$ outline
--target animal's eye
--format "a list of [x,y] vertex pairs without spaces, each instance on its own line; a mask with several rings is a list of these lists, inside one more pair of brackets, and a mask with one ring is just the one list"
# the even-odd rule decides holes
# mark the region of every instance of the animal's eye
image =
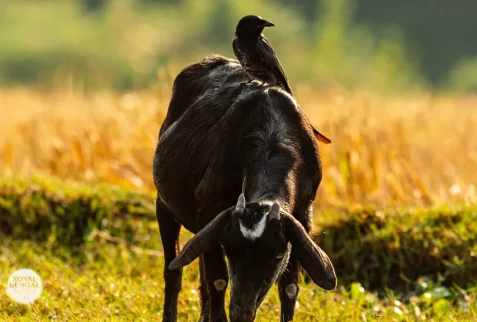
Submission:
[[276,258],[280,259],[284,257],[285,253],[280,253],[276,256]]

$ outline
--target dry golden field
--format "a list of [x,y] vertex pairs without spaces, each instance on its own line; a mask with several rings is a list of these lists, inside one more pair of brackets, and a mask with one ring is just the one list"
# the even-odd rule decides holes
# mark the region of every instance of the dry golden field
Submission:
[[[453,201],[477,202],[477,97],[462,97],[440,96],[428,93],[417,93],[400,96],[383,96],[365,92],[348,92],[336,89],[319,92],[306,86],[296,86],[295,90],[298,101],[317,128],[332,139],[332,145],[320,145],[324,166],[324,175],[317,200],[317,206],[340,206],[360,203],[386,206],[411,204],[416,205]],[[171,92],[171,77],[146,91],[117,94],[110,92],[85,94],[79,90],[65,89],[47,93],[30,89],[0,89],[0,175],[26,176],[40,173],[56,175],[63,178],[95,182],[104,181],[131,187],[153,189],[151,163],[160,125],[166,113]]]

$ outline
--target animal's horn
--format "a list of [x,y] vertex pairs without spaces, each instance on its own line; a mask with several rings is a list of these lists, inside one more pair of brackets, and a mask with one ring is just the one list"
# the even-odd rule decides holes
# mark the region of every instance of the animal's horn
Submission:
[[269,217],[272,219],[280,219],[280,208],[279,204],[275,202],[273,204],[269,213]]
[[236,206],[236,210],[240,212],[240,213],[244,211],[246,202],[244,194],[243,193],[239,195],[238,201]]

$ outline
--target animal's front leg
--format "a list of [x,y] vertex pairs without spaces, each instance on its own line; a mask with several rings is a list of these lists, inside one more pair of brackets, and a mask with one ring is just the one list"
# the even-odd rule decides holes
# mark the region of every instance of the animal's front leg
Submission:
[[209,322],[227,322],[227,319],[225,311],[225,294],[228,283],[228,273],[224,255],[222,248],[219,245],[203,255],[205,273],[209,297]]
[[177,302],[179,293],[181,288],[182,268],[172,271],[168,269],[168,267],[172,260],[176,257],[179,250],[179,245],[178,240],[181,226],[174,220],[170,212],[159,198],[156,199],[156,215],[158,220],[160,232],[164,253],[164,269],[165,289],[165,293],[163,318],[162,322],[173,322],[177,321]]
[[290,258],[287,267],[284,272],[280,278],[278,285],[279,289],[279,296],[281,304],[281,322],[293,321],[295,306],[299,290],[299,278],[300,266],[297,257],[294,253],[292,247]]
[[205,270],[204,257],[200,256],[199,260],[200,274],[200,285],[199,289],[200,293],[201,315],[199,321],[200,322],[208,322],[210,321],[209,316],[210,318],[210,301],[209,297],[210,297],[207,283]]

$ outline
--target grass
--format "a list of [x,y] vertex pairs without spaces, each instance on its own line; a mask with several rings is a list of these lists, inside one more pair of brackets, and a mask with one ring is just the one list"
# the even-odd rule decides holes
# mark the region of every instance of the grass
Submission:
[[[332,258],[342,285],[359,282],[368,289],[390,288],[402,292],[410,292],[415,288],[417,280],[422,276],[430,276],[448,286],[455,284],[462,287],[477,284],[477,224],[477,206],[450,205],[441,207],[388,209],[375,208],[331,209],[326,212],[318,211],[315,217],[314,239]],[[56,179],[34,178],[27,181],[12,178],[0,180],[0,232],[18,239],[27,239],[52,249],[59,249],[63,253],[71,253],[82,259],[81,247],[98,236],[114,241],[123,240],[133,249],[156,249],[161,245],[153,242],[153,236],[158,235],[153,194],[147,191],[135,192],[112,185],[102,184],[91,185],[75,182],[66,183]],[[182,241],[191,236],[185,233]]]
[[337,273],[341,278],[341,283],[346,284],[358,281],[368,289],[377,289],[390,288],[405,293],[414,291],[418,280],[423,276],[427,276],[448,286],[458,285],[462,286],[477,285],[477,206],[443,205],[438,207],[418,208],[372,209],[359,209],[343,212],[341,220],[336,213],[319,214],[322,223],[317,226],[322,229],[315,233],[315,239],[332,257]]
[[[143,192],[133,192],[109,185],[98,185],[92,186],[71,182],[67,184],[57,180],[48,180],[38,178],[27,181],[9,179],[0,181],[0,231],[8,235],[14,236],[19,239],[31,239],[40,244],[47,244],[51,247],[64,247],[69,249],[83,245],[95,230],[100,229],[130,239],[143,233],[152,234],[147,229],[151,226],[156,228],[155,215],[155,208],[151,193]],[[30,233],[35,230],[34,236]]]
[[[84,249],[84,254],[89,260],[79,265],[74,258],[63,259],[53,252],[33,242],[1,238],[0,281],[4,284],[11,273],[20,267],[30,267],[41,275],[44,287],[41,297],[32,306],[25,306],[14,303],[5,294],[0,297],[1,314],[0,319],[20,321],[41,320],[76,321],[80,320],[99,321],[160,321],[163,300],[162,257],[135,253],[127,248],[101,241],[96,241]],[[475,304],[475,295],[450,295],[436,288],[413,298],[407,303],[403,303],[390,293],[385,299],[378,299],[376,294],[364,291],[357,283],[349,287],[331,292],[326,292],[313,285],[302,285],[299,296],[296,321],[376,321],[471,321],[477,318],[477,308]],[[179,321],[197,321],[199,316],[198,279],[198,268],[195,262],[184,270],[183,285],[179,301]],[[278,294],[275,286],[258,312],[257,321],[275,321],[279,315],[279,305]]]
[[[36,177],[28,180],[9,178],[0,181],[0,282],[5,283],[11,273],[22,266],[34,269],[43,279],[44,291],[40,299],[31,306],[17,305],[6,296],[0,297],[1,317],[8,320],[105,320],[136,320],[141,321],[160,320],[163,296],[163,261],[157,224],[154,217],[153,194],[147,191],[134,191],[107,184],[96,185]],[[331,292],[322,290],[312,284],[302,284],[296,321],[358,321],[471,321],[477,318],[475,259],[471,254],[477,232],[475,206],[442,206],[433,208],[335,210],[327,212],[317,212],[315,238],[330,256],[336,267],[340,281],[338,290]],[[401,263],[417,273],[429,266],[428,274],[400,281],[407,284],[407,289],[393,290],[385,287],[371,292],[367,286],[374,276],[401,278],[399,272],[383,269],[358,276],[354,263],[367,263],[368,267],[384,266],[376,255],[382,260]],[[199,311],[198,292],[198,268],[196,261],[184,270],[184,281],[179,303],[180,321],[198,320]],[[275,287],[259,311],[257,321],[277,320],[279,301]],[[419,260],[401,260],[402,252],[412,259],[427,255],[442,265],[431,266]],[[462,258],[451,267],[444,267],[449,251]],[[449,272],[457,275],[451,277],[456,283],[446,283],[445,276]],[[181,236],[181,245],[192,235],[184,231]],[[426,254],[427,249],[439,248],[440,252]],[[428,243],[424,248],[413,247],[423,242]],[[392,238],[400,234],[400,243]],[[454,277],[468,277],[465,282]],[[460,238],[453,236],[457,232]]]

